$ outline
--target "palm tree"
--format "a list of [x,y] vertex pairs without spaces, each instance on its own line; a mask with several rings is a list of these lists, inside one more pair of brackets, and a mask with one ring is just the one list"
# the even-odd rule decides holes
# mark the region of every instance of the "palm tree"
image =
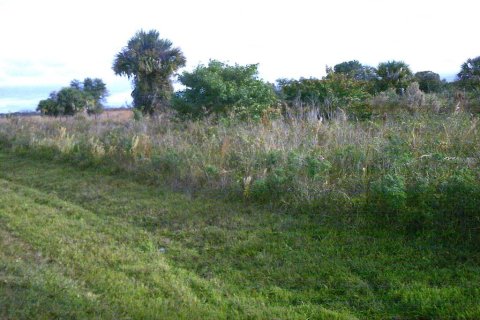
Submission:
[[151,30],[147,32],[140,30],[129,40],[128,45],[117,54],[113,64],[113,69],[116,75],[126,76],[132,80],[133,88],[132,94],[134,107],[138,108],[144,113],[152,114],[157,110],[163,109],[167,106],[173,91],[171,76],[180,68],[185,66],[186,60],[182,52],[179,48],[172,48],[172,42],[166,39],[160,39],[159,31]]
[[380,63],[377,68],[377,73],[380,79],[377,81],[378,89],[382,91],[392,88],[396,89],[398,93],[399,92],[403,92],[413,80],[413,75],[409,67],[405,62],[401,61],[397,61],[393,61],[389,61]]
[[480,56],[472,59],[468,59],[461,67],[461,71],[457,75],[460,86],[468,90],[480,90]]

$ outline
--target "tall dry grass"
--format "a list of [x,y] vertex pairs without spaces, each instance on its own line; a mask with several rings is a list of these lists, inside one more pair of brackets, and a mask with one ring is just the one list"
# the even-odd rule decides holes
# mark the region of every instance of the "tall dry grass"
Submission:
[[321,213],[336,211],[353,212],[366,211],[387,219],[393,219],[407,228],[418,230],[451,220],[456,230],[460,228],[472,235],[480,225],[480,216],[474,206],[480,205],[479,194],[480,139],[478,119],[462,113],[443,115],[421,114],[407,115],[371,122],[354,122],[338,120],[320,122],[313,117],[266,119],[260,122],[238,122],[233,119],[180,122],[164,117],[145,119],[141,121],[74,118],[61,119],[41,118],[16,118],[5,120],[0,124],[0,141],[4,149],[64,159],[84,166],[98,165],[116,170],[132,172],[146,179],[190,190],[206,190],[229,193],[248,200],[301,209]]

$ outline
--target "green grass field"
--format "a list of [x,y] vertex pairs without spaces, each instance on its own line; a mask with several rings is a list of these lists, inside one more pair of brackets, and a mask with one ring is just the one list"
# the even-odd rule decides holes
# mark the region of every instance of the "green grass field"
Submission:
[[332,216],[327,213],[311,215],[274,210],[237,201],[233,202],[197,194],[177,193],[166,187],[149,185],[128,174],[109,175],[99,169],[82,169],[57,162],[0,152],[0,319],[333,319],[480,319],[480,256],[477,252],[418,236],[407,236],[388,227],[377,228],[354,217]]

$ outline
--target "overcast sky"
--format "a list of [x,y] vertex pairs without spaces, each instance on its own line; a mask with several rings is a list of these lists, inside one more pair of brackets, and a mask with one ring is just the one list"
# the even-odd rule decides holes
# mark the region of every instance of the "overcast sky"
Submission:
[[72,79],[82,79],[86,77],[98,77],[104,80],[111,93],[108,104],[116,107],[130,101],[130,85],[127,79],[115,76],[111,68],[114,57],[138,30],[157,29],[162,38],[166,38],[182,49],[188,61],[186,70],[212,59],[241,64],[259,63],[260,77],[272,82],[279,78],[320,77],[325,76],[325,66],[355,59],[372,66],[387,60],[403,60],[415,71],[431,70],[451,79],[465,60],[480,55],[480,42],[478,38],[478,15],[480,4],[474,0],[403,1],[383,0],[297,0],[293,1],[229,0],[184,0],[170,1],[158,0],[112,1],[90,0],[75,1],[65,0],[0,0],[0,112],[34,109],[40,99],[46,98],[49,92],[69,84]]

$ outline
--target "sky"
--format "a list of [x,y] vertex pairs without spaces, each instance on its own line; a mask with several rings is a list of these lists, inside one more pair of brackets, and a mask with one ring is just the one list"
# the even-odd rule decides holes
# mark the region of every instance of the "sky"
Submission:
[[183,70],[191,70],[200,63],[207,64],[210,58],[233,64],[259,64],[259,77],[271,82],[280,78],[321,77],[325,75],[325,67],[351,60],[357,60],[366,65],[377,66],[381,61],[398,60],[406,62],[414,72],[430,70],[440,74],[444,78],[452,80],[463,62],[480,55],[480,42],[478,38],[478,12],[480,5],[476,0],[400,0],[297,0],[293,1],[231,0],[158,0],[112,1],[90,0],[75,1],[65,0],[0,0],[0,113],[7,112],[34,110],[40,100],[48,97],[49,92],[68,85],[72,79],[101,78],[111,93],[106,105],[121,106],[131,103],[131,86],[128,79],[114,75],[111,67],[115,56],[138,30],[158,29],[161,37],[171,40],[176,47],[180,47],[187,59],[187,65]]

